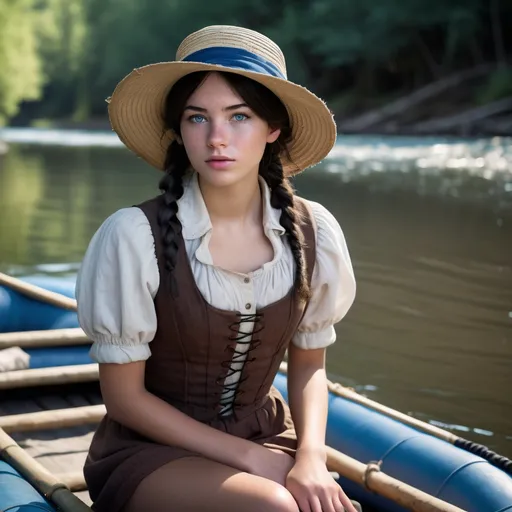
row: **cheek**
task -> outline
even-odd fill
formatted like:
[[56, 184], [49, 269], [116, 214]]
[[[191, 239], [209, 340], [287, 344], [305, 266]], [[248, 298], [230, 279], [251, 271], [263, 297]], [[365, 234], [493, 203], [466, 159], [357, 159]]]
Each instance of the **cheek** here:
[[266, 132], [259, 127], [247, 126], [242, 129], [238, 131], [237, 136], [238, 145], [243, 147], [247, 150], [249, 150], [253, 153], [259, 153], [264, 151], [266, 144]]
[[181, 129], [181, 137], [186, 150], [190, 155], [194, 153], [201, 144], [202, 137], [200, 128], [197, 126], [184, 125]]

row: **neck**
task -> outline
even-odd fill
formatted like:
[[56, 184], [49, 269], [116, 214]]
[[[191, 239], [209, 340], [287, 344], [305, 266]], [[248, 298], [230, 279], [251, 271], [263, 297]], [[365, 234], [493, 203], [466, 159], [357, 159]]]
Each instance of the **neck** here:
[[210, 218], [213, 225], [220, 222], [225, 223], [240, 223], [245, 224], [249, 222], [261, 222], [262, 212], [262, 203], [260, 190], [259, 186], [258, 175], [250, 176], [245, 180], [228, 187], [215, 187], [210, 185], [199, 177], [199, 184], [204, 201], [209, 213]]

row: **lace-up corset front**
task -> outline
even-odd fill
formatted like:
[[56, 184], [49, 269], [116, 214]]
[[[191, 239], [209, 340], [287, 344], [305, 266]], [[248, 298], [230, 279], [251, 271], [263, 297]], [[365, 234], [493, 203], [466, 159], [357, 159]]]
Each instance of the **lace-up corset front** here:
[[[263, 308], [245, 313], [217, 309], [205, 301], [195, 282], [182, 239], [180, 238], [175, 275], [177, 295], [173, 296], [168, 286], [161, 286], [155, 298], [155, 306], [159, 320], [157, 332], [151, 344], [153, 353], [146, 363], [146, 389], [200, 421], [211, 422], [219, 418], [234, 415], [238, 418], [250, 413], [264, 403], [287, 347], [304, 313], [305, 305], [299, 301], [292, 289], [280, 300]], [[162, 283], [168, 282], [159, 227], [157, 220], [158, 204], [161, 198], [156, 198], [139, 206], [148, 218], [155, 241], [155, 249]], [[298, 200], [299, 206], [303, 208], [306, 221], [302, 227], [307, 243], [306, 257], [310, 281], [315, 257], [315, 239], [309, 211], [303, 202]]]
[[221, 408], [220, 415], [228, 415], [233, 412], [236, 400], [244, 393], [242, 386], [245, 381], [240, 378], [243, 369], [245, 365], [249, 365], [256, 360], [253, 354], [261, 342], [258, 338], [258, 334], [263, 330], [261, 314], [244, 314], [238, 313], [239, 320], [230, 326], [233, 333], [229, 340], [236, 342], [236, 347], [227, 346], [228, 358], [221, 365], [228, 370], [223, 383], [216, 382], [224, 387], [220, 399]]

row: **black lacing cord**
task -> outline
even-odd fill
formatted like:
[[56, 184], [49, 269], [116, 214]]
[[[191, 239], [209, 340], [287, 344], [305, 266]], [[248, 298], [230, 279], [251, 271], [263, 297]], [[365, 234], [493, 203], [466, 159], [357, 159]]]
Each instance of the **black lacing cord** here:
[[462, 438], [457, 438], [453, 445], [483, 458], [498, 468], [501, 469], [508, 474], [512, 476], [512, 461], [506, 457], [496, 453], [485, 446]]
[[[230, 346], [225, 349], [230, 352], [230, 359], [222, 362], [221, 366], [228, 369], [227, 374], [222, 377], [222, 383], [220, 376], [216, 381], [217, 384], [223, 386], [222, 396], [219, 403], [222, 408], [221, 415], [228, 415], [234, 410], [236, 398], [245, 392], [239, 387], [247, 380], [247, 376], [226, 384], [225, 380], [237, 374], [241, 373], [246, 364], [251, 362], [255, 359], [248, 356], [261, 344], [261, 340], [254, 337], [264, 328], [261, 322], [262, 314], [246, 314], [236, 313], [239, 319], [228, 327], [234, 334], [228, 338], [237, 345], [248, 346], [247, 350], [239, 350]], [[254, 324], [254, 328], [249, 332], [245, 332], [240, 329], [241, 324], [250, 322]], [[238, 363], [243, 363], [239, 369], [234, 367]]]

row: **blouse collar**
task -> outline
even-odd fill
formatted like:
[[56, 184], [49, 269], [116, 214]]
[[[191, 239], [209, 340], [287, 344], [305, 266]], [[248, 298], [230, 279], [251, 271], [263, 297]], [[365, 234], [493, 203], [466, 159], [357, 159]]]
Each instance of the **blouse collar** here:
[[[184, 188], [183, 196], [177, 201], [178, 205], [178, 211], [177, 215], [182, 225], [182, 234], [184, 239], [191, 240], [203, 237], [212, 230], [211, 220], [200, 189], [196, 172], [192, 172], [191, 174], [185, 177], [183, 182]], [[260, 176], [259, 178], [260, 188], [262, 192], [263, 220], [263, 225], [264, 229], [267, 234], [272, 231], [279, 235], [283, 235], [285, 230], [280, 223], [281, 210], [273, 208], [270, 202], [270, 190], [264, 179]]]

